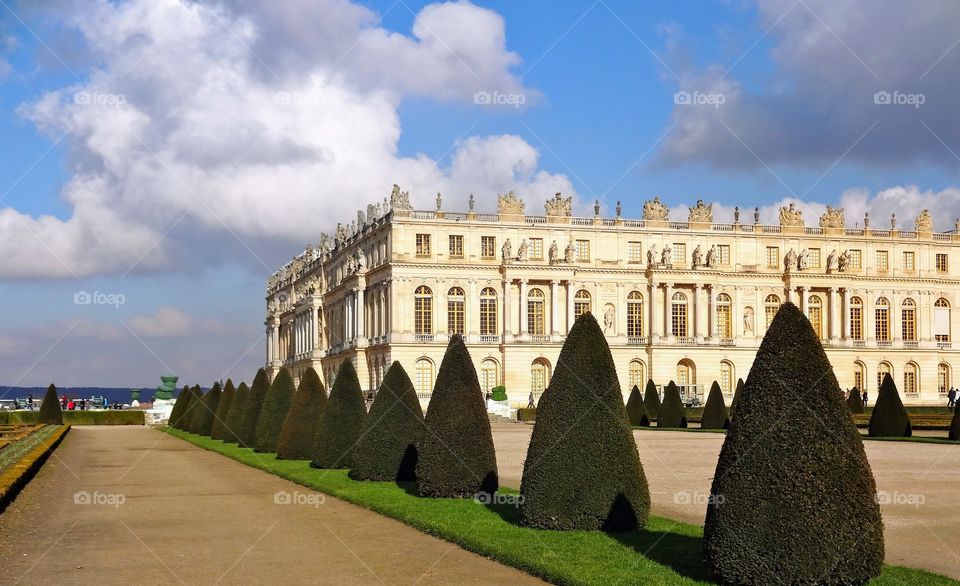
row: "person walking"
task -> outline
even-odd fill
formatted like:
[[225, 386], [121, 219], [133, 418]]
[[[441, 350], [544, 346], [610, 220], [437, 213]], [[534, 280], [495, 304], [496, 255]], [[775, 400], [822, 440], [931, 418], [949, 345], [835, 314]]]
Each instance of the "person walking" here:
[[947, 407], [954, 407], [956, 404], [956, 397], [957, 393], [955, 388], [951, 387], [948, 392], [947, 396], [948, 400]]
[[31, 412], [34, 408], [34, 398], [32, 394], [33, 393], [29, 394], [28, 395], [28, 407]]
[[528, 398], [528, 409], [534, 409], [535, 407], [535, 399], [533, 391], [531, 391]]
[[864, 407], [865, 408], [866, 408], [868, 404], [868, 394], [866, 390], [864, 390], [862, 395], [862, 399]]

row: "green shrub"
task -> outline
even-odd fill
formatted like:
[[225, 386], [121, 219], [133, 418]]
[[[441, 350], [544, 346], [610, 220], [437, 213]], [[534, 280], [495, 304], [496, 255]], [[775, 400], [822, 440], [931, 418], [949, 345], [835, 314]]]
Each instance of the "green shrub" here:
[[848, 394], [846, 402], [852, 414], [853, 413], [864, 413], [865, 411], [864, 405], [862, 399], [862, 394], [860, 390], [854, 387], [848, 392]]
[[709, 392], [707, 400], [702, 414], [701, 425], [701, 429], [725, 429], [729, 428], [730, 422], [720, 386], [718, 382], [714, 381]]
[[276, 452], [279, 435], [290, 408], [296, 390], [294, 384], [293, 379], [288, 369], [282, 367], [269, 388], [263, 403], [255, 434], [254, 452], [271, 453]]
[[954, 408], [954, 414], [951, 423], [948, 435], [948, 439], [956, 441], [956, 440], [960, 440], [960, 404], [956, 404], [958, 405]]
[[425, 431], [423, 414], [415, 388], [400, 363], [395, 361], [387, 371], [364, 423], [353, 457], [353, 465], [348, 477], [358, 480], [393, 481], [403, 482], [416, 480], [416, 466], [418, 458], [417, 443]]
[[60, 403], [55, 385], [51, 384], [48, 388], [42, 401], [38, 414], [38, 423], [44, 424], [63, 425], [63, 416]]
[[474, 365], [462, 337], [454, 334], [450, 340], [440, 367], [425, 419], [427, 431], [418, 447], [419, 457], [416, 472], [419, 495], [432, 497], [471, 497], [479, 493], [493, 494], [498, 488], [497, 466], [490, 424]]
[[264, 400], [269, 389], [270, 384], [265, 370], [262, 368], [257, 371], [245, 403], [240, 425], [236, 431], [239, 445], [250, 448], [254, 446], [256, 430]]
[[650, 495], [622, 396], [614, 362], [602, 331], [593, 315], [587, 311], [578, 318], [571, 329], [561, 350], [551, 382], [539, 401], [538, 416], [527, 452], [521, 484], [520, 519], [523, 524], [540, 529], [628, 531], [644, 526], [649, 515]]
[[644, 402], [644, 406], [648, 416], [652, 420], [658, 419], [661, 406], [660, 398], [653, 380], [649, 379], [645, 387]]
[[517, 410], [517, 420], [523, 422], [530, 422], [536, 420], [536, 407], [532, 408], [521, 408]]
[[782, 305], [761, 343], [724, 442], [714, 476], [704, 528], [705, 562], [717, 581], [727, 584], [864, 584], [881, 572], [884, 557], [883, 528], [874, 480], [862, 444], [829, 361], [807, 317], [791, 302]]
[[[136, 409], [128, 410], [75, 410], [62, 412], [63, 424], [75, 426], [92, 425], [145, 425], [145, 411]], [[14, 424], [35, 425], [39, 423], [39, 411], [19, 410], [21, 411], [0, 411], [0, 424]]]
[[168, 419], [168, 426], [176, 428], [179, 427], [179, 423], [186, 406], [192, 398], [189, 386], [185, 385], [177, 397], [170, 415]]
[[326, 391], [316, 371], [311, 367], [304, 372], [277, 440], [277, 459], [308, 460], [312, 458], [315, 439], [327, 399]]
[[231, 379], [228, 379], [225, 384], [212, 423], [210, 435], [211, 439], [223, 439], [226, 427], [226, 420], [231, 405], [235, 397], [236, 391]]
[[729, 416], [731, 420], [733, 419], [736, 407], [737, 407], [744, 385], [744, 380], [740, 377], [737, 382], [736, 389], [731, 404], [729, 412]]
[[316, 436], [313, 451], [312, 467], [326, 469], [349, 468], [353, 465], [353, 454], [367, 414], [365, 401], [355, 368], [351, 360], [347, 359], [342, 362], [324, 410]]
[[683, 404], [676, 384], [671, 380], [664, 390], [664, 395], [657, 422], [657, 427], [672, 428], [686, 428], [688, 424], [685, 408]]
[[491, 399], [494, 401], [505, 401], [509, 399], [507, 394], [506, 387], [502, 385], [492, 387], [491, 394]]
[[198, 410], [191, 425], [191, 432], [203, 436], [210, 436], [215, 416], [222, 394], [222, 389], [219, 382], [215, 382], [210, 390], [204, 396], [201, 405], [202, 408]]
[[183, 411], [179, 415], [178, 421], [176, 423], [176, 428], [185, 431], [189, 431], [190, 426], [195, 413], [194, 409], [198, 407], [200, 400], [202, 400], [202, 392], [197, 385], [186, 390], [189, 396], [186, 400]]
[[226, 443], [239, 443], [239, 439], [237, 431], [241, 426], [246, 404], [250, 393], [249, 389], [245, 382], [242, 382], [237, 389], [226, 419], [222, 440]]
[[626, 406], [626, 410], [630, 425], [648, 427], [650, 426], [650, 420], [646, 411], [643, 398], [638, 387], [634, 385], [629, 396]]
[[198, 400], [194, 402], [189, 420], [185, 422], [185, 431], [196, 434], [199, 430], [206, 411], [206, 405], [209, 399], [209, 389], [206, 394], [200, 389], [197, 398]]
[[912, 431], [909, 416], [902, 403], [897, 387], [890, 375], [886, 374], [883, 379], [871, 416], [868, 431], [869, 437], [911, 437]]

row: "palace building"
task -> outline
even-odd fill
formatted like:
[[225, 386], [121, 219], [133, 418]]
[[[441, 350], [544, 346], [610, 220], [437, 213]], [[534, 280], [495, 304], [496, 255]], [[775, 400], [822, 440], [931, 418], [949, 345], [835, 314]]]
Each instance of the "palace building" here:
[[748, 219], [737, 210], [733, 224], [714, 223], [711, 206], [696, 202], [686, 222], [669, 221], [669, 208], [657, 198], [645, 202], [642, 220], [625, 219], [601, 217], [598, 203], [593, 217], [573, 217], [571, 199], [558, 194], [546, 202], [543, 215], [529, 215], [522, 200], [511, 193], [499, 196], [497, 213], [475, 213], [473, 195], [467, 212], [445, 211], [438, 193], [435, 211], [413, 211], [407, 193], [394, 186], [390, 199], [372, 206], [287, 264], [267, 281], [266, 367], [271, 377], [286, 366], [298, 380], [305, 368], [314, 367], [329, 388], [343, 359], [354, 361], [364, 389], [376, 390], [391, 362], [400, 360], [424, 401], [429, 398], [450, 335], [464, 335], [484, 390], [504, 384], [512, 406], [526, 406], [531, 391], [537, 399], [547, 386], [569, 327], [580, 313], [593, 312], [607, 336], [624, 395], [652, 378], [658, 385], [676, 381], [689, 401], [701, 397], [715, 379], [730, 399], [738, 378], [746, 378], [766, 329], [782, 302], [794, 302], [806, 313], [820, 338], [842, 387], [866, 389], [872, 404], [884, 373], [893, 375], [906, 405], [941, 404], [953, 381], [952, 367], [959, 355], [951, 334], [960, 326], [954, 307], [960, 300], [960, 233], [933, 233], [930, 214], [925, 209], [906, 230], [897, 227], [895, 216], [889, 229], [874, 229], [867, 214], [860, 229], [846, 227], [843, 209], [828, 208], [816, 226], [806, 226], [799, 209], [781, 208], [778, 225], [761, 225], [756, 208]]

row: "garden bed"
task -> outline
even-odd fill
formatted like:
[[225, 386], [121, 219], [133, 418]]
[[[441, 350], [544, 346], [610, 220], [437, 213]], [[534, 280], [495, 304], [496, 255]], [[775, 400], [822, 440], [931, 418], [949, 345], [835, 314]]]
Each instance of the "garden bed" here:
[[0, 512], [6, 507], [39, 469], [52, 451], [60, 442], [69, 430], [69, 426], [47, 425], [38, 428], [31, 433], [5, 446], [0, 452]]

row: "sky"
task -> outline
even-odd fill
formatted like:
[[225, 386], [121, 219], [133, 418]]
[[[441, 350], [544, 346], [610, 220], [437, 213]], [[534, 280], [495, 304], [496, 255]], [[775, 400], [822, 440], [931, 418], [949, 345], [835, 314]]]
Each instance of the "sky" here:
[[678, 220], [698, 198], [714, 203], [716, 221], [732, 221], [733, 208], [760, 208], [762, 221], [775, 223], [779, 206], [796, 203], [812, 226], [826, 205], [842, 206], [852, 227], [869, 211], [875, 226], [886, 226], [893, 212], [904, 227], [924, 208], [932, 209], [936, 230], [952, 230], [960, 211], [960, 120], [953, 107], [960, 92], [960, 9], [953, 0], [874, 0], [867, 11], [856, 0], [657, 0], [420, 2], [413, 0], [123, 0], [0, 0], [0, 301], [0, 385], [155, 387], [161, 374], [174, 373], [193, 385], [227, 377], [249, 381], [264, 359], [264, 282], [274, 269], [398, 185], [410, 190], [413, 206], [430, 210], [439, 191], [447, 209], [461, 209], [472, 192], [481, 211], [496, 209], [496, 194], [514, 190], [535, 211], [556, 191], [574, 196], [575, 213], [590, 214], [596, 199], [607, 216], [621, 200], [625, 217], [640, 218], [644, 201], [658, 194]]

